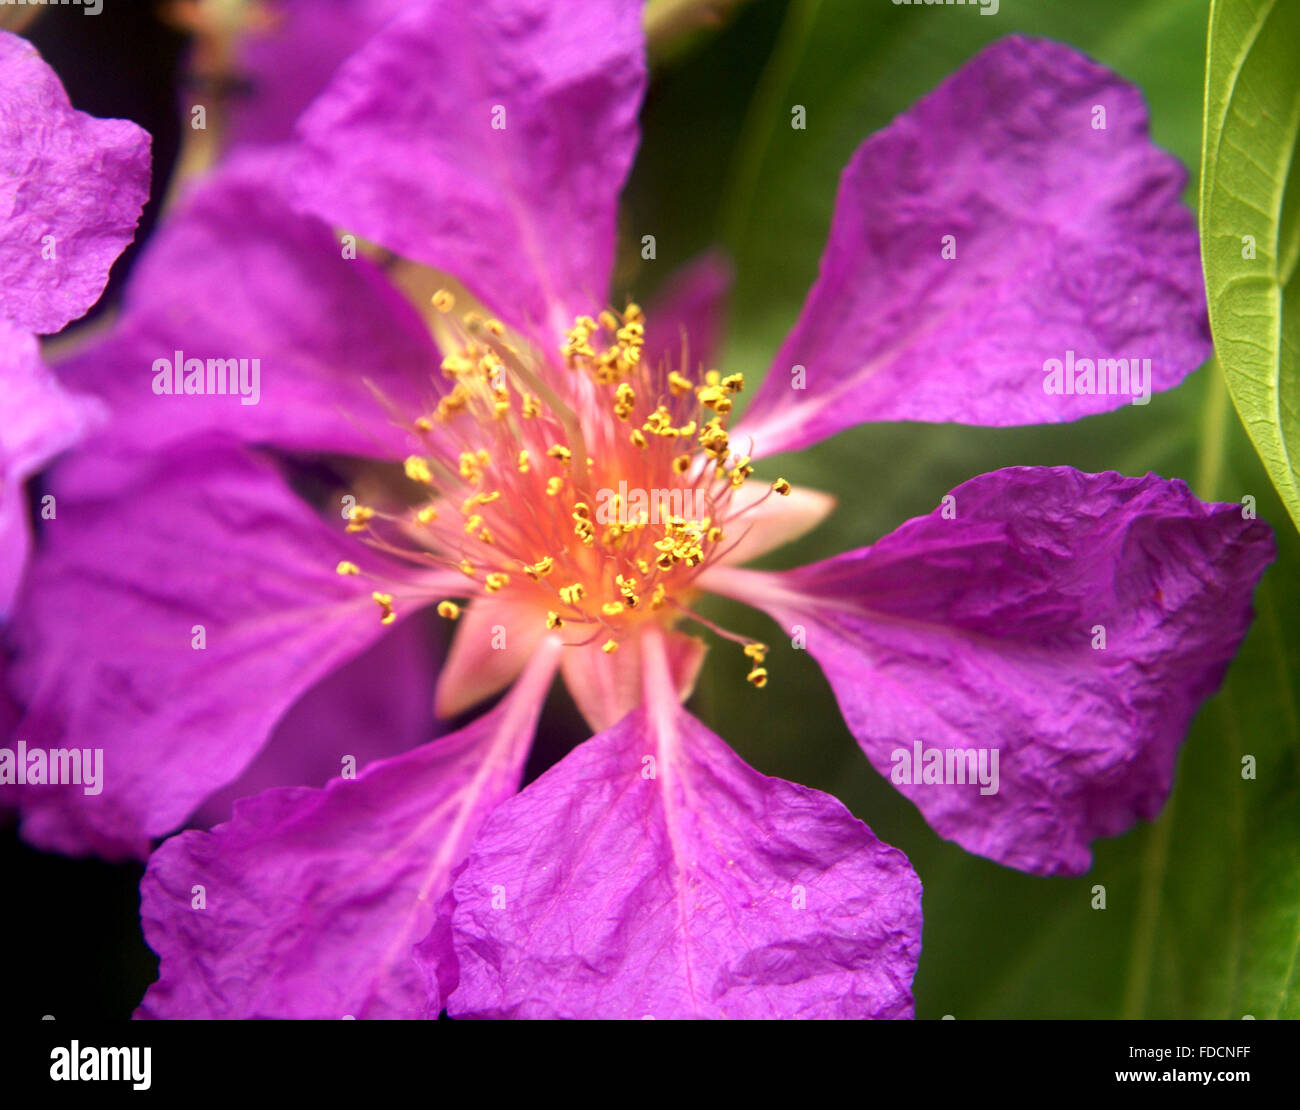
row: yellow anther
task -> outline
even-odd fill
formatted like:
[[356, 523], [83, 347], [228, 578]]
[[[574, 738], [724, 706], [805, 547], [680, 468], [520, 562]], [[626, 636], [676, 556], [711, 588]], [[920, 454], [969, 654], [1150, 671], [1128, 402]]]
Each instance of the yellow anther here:
[[372, 592], [372, 598], [380, 608], [381, 612], [381, 624], [387, 625], [393, 623], [395, 619], [395, 615], [392, 605], [393, 599], [392, 594], [377, 592]]
[[723, 378], [721, 382], [722, 387], [734, 394], [743, 390], [745, 382], [743, 374], [739, 373], [734, 373]]
[[613, 333], [617, 331], [619, 327], [619, 322], [616, 316], [608, 310], [604, 310], [598, 315], [598, 320], [602, 328], [609, 332]]
[[732, 406], [732, 400], [729, 392], [718, 384], [700, 387], [697, 391], [697, 399], [702, 406], [716, 412], [721, 415], [731, 412]]
[[461, 611], [459, 606], [455, 603], [448, 600], [444, 600], [439, 603], [436, 610], [438, 615], [443, 618], [454, 621], [458, 619]]
[[522, 401], [521, 414], [524, 418], [529, 419], [535, 418], [541, 412], [541, 404], [538, 398], [530, 394], [524, 394]]
[[454, 379], [473, 370], [474, 366], [473, 361], [458, 355], [448, 355], [441, 361], [441, 369], [444, 376]]
[[576, 502], [574, 505], [572, 515], [575, 519], [590, 519], [590, 507], [584, 502]]
[[499, 319], [491, 318], [485, 322], [486, 329], [494, 335], [500, 337], [504, 335], [505, 331], [503, 323]]
[[481, 467], [477, 456], [471, 452], [462, 452], [459, 457], [458, 464], [458, 470], [461, 477], [466, 480], [472, 482], [478, 481], [481, 476]]
[[504, 573], [494, 572], [486, 575], [485, 582], [485, 589], [490, 593], [494, 593], [499, 591], [509, 584], [509, 576]]
[[570, 605], [576, 605], [585, 595], [585, 587], [580, 583], [573, 583], [575, 584], [559, 588], [559, 595], [562, 601]]
[[519, 452], [516, 466], [519, 473], [524, 474], [529, 473], [531, 468], [530, 455], [529, 450], [525, 449]]
[[554, 611], [547, 611], [546, 627], [552, 630], [561, 628], [564, 624], [563, 619]]
[[725, 533], [721, 527], [715, 526], [707, 530], [706, 537], [709, 543], [716, 544], [724, 539]]
[[791, 492], [792, 486], [785, 478], [780, 478], [771, 484], [774, 492], [781, 496], [788, 496]]
[[345, 530], [350, 533], [357, 533], [365, 530], [369, 522], [375, 515], [374, 510], [368, 507], [359, 504], [354, 506], [349, 510], [348, 523]]
[[616, 651], [619, 645], [614, 639], [608, 639], [602, 646], [601, 650], [607, 654], [611, 654]]
[[359, 567], [354, 563], [345, 560], [339, 562], [336, 567], [336, 573], [343, 576], [354, 576], [359, 574]]
[[467, 519], [464, 528], [465, 533], [471, 535], [475, 534], [483, 525], [483, 520], [482, 516], [478, 514], [474, 514]]
[[662, 582], [656, 585], [651, 597], [650, 605], [651, 609], [656, 610], [660, 609], [664, 605], [666, 598], [666, 588]]
[[767, 653], [770, 650], [768, 646], [760, 642], [754, 641], [744, 645], [744, 654], [756, 662], [760, 664], [764, 661]]
[[557, 476], [552, 476], [547, 480], [545, 492], [549, 496], [556, 496], [562, 487], [563, 483], [561, 478]]
[[616, 601], [604, 603], [601, 608], [603, 614], [607, 616], [616, 616], [624, 611], [625, 605], [621, 602]]
[[466, 557], [458, 563], [458, 568], [462, 573], [471, 578], [476, 577], [476, 572], [472, 563]]
[[746, 676], [747, 680], [755, 687], [761, 689], [767, 684], [768, 672], [763, 667], [755, 667]]
[[688, 378], [676, 371], [671, 371], [668, 377], [668, 383], [670, 391], [674, 396], [683, 396], [694, 388], [694, 383]]
[[631, 443], [638, 448], [644, 450], [647, 446], [647, 441], [645, 436], [640, 429], [634, 429], [629, 436]]
[[571, 451], [565, 446], [559, 444], [555, 444], [548, 448], [546, 452], [547, 456], [563, 463], [568, 463], [571, 458]]
[[420, 417], [415, 420], [414, 425], [419, 432], [426, 433], [432, 430], [433, 425], [431, 420], [426, 417]]
[[523, 569], [527, 575], [535, 581], [537, 581], [550, 574], [553, 568], [554, 562], [552, 557], [547, 556], [530, 565], [525, 565]]
[[675, 457], [672, 462], [672, 468], [674, 472], [679, 475], [685, 475], [691, 466], [691, 456], [688, 454], [682, 454]]
[[443, 289], [439, 289], [433, 295], [431, 300], [432, 304], [439, 312], [446, 313], [450, 312], [454, 308], [455, 300], [454, 296], [449, 290]]
[[416, 515], [418, 520], [421, 524], [428, 525], [437, 519], [438, 511], [434, 505], [430, 504], [419, 509]]
[[422, 457], [413, 455], [406, 458], [404, 465], [404, 470], [407, 478], [413, 481], [431, 486], [433, 478], [428, 461]]

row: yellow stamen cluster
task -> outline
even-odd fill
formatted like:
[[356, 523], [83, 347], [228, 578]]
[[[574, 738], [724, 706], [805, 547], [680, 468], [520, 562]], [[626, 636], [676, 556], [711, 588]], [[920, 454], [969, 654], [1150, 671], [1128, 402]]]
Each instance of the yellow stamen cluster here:
[[[569, 369], [583, 369], [600, 385], [615, 384], [635, 373], [639, 367], [644, 340], [644, 318], [639, 306], [630, 303], [620, 318], [610, 311], [601, 312], [599, 320], [586, 316], [578, 317], [560, 350]], [[612, 335], [612, 341], [598, 350], [592, 343], [601, 334]]]
[[[504, 603], [531, 608], [549, 631], [565, 630], [566, 643], [596, 645], [611, 654], [637, 622], [655, 620], [670, 624], [693, 615], [688, 607], [696, 575], [726, 553], [733, 495], [754, 472], [749, 458], [733, 455], [726, 426], [735, 395], [744, 388], [743, 376], [650, 365], [643, 359], [646, 320], [638, 306], [576, 318], [558, 353], [573, 376], [554, 377], [540, 368], [546, 357], [495, 319], [473, 311], [454, 317], [455, 296], [442, 289], [432, 299], [442, 349], [437, 407], [409, 424], [422, 445], [402, 466], [423, 499], [403, 516], [381, 518], [421, 544], [420, 562], [458, 569], [466, 578], [466, 594], [498, 595]], [[376, 511], [357, 505], [349, 514], [348, 531], [370, 533], [369, 543], [393, 549], [370, 528]], [[765, 684], [762, 645], [752, 645], [750, 683]], [[394, 620], [391, 594], [374, 593], [384, 623]], [[441, 600], [438, 615], [454, 622], [462, 611], [457, 601]], [[361, 573], [354, 563], [339, 563], [339, 574]], [[788, 495], [791, 486], [781, 478], [771, 491]]]

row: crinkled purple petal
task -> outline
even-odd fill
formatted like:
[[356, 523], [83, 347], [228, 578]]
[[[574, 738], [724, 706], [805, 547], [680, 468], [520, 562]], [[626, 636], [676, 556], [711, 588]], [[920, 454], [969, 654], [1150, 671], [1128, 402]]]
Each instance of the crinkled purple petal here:
[[113, 263], [132, 238], [149, 189], [150, 136], [127, 120], [101, 120], [73, 109], [58, 78], [27, 40], [0, 30], [0, 274], [0, 315], [31, 331], [50, 335], [85, 313], [101, 295]]
[[724, 334], [726, 306], [732, 283], [732, 270], [722, 253], [711, 251], [690, 262], [670, 278], [666, 287], [647, 313], [645, 343], [642, 358], [654, 367], [665, 361], [674, 369], [683, 370], [682, 354], [684, 341], [686, 354], [685, 371], [692, 375], [714, 366]]
[[422, 615], [401, 622], [363, 653], [325, 677], [288, 710], [255, 760], [238, 779], [209, 798], [194, 816], [192, 824], [202, 829], [229, 820], [234, 802], [282, 785], [319, 787], [341, 774], [347, 757], [357, 769], [410, 750], [444, 732], [433, 713], [433, 690], [438, 668], [434, 631]]
[[[105, 340], [83, 348], [59, 370], [68, 383], [105, 397], [114, 409], [119, 435], [151, 449], [215, 427], [245, 442], [268, 443], [291, 449], [334, 451], [391, 458], [404, 455], [412, 442], [397, 421], [409, 425], [442, 391], [435, 379], [440, 358], [421, 319], [374, 265], [363, 258], [346, 258], [338, 237], [316, 219], [292, 213], [279, 197], [285, 165], [276, 151], [239, 156], [186, 197], [154, 236], [133, 272], [121, 321]], [[204, 359], [203, 393], [156, 393], [157, 360], [175, 363]], [[228, 383], [223, 393], [208, 392], [208, 360], [224, 360], [212, 369], [230, 372], [229, 359], [249, 360], [240, 368], [242, 392]]]
[[[910, 420], [1001, 426], [1069, 421], [1131, 402], [1136, 388], [1114, 368], [1116, 393], [1087, 393], [1081, 365], [1073, 394], [1047, 393], [1047, 360], [1150, 359], [1149, 390], [1171, 389], [1208, 357], [1211, 349], [1194, 215], [1179, 201], [1187, 176], [1179, 163], [1149, 142], [1146, 111], [1139, 90], [1070, 48], [1050, 41], [1011, 37], [990, 46], [901, 117], [862, 144], [844, 172], [820, 276], [735, 437], [753, 436], [754, 450], [766, 455], [798, 449], [860, 422]], [[952, 236], [955, 258], [944, 258], [945, 236]]]
[[662, 661], [664, 697], [583, 744], [488, 818], [453, 889], [452, 931], [460, 979], [447, 1004], [452, 1016], [531, 1018], [896, 1018], [912, 1016], [911, 984], [921, 944], [920, 883], [902, 853], [881, 843], [832, 796], [754, 772], [717, 737], [677, 705]]
[[638, 143], [637, 115], [645, 81], [641, 0], [433, 0], [402, 13], [348, 60], [298, 124], [304, 152], [298, 178], [304, 204], [328, 220], [411, 259], [457, 275], [488, 306], [513, 325], [538, 328], [548, 339], [570, 324], [573, 316], [605, 304], [612, 260], [617, 199]]
[[95, 402], [66, 393], [42, 361], [36, 337], [0, 318], [0, 388], [5, 398], [5, 416], [0, 422], [0, 618], [9, 612], [25, 567], [30, 538], [24, 482], [60, 452], [71, 446], [102, 412]]
[[[369, 580], [335, 574], [340, 559], [355, 561], [387, 583], [403, 572], [320, 521], [270, 466], [218, 445], [195, 443], [139, 466], [136, 482], [112, 497], [81, 499], [53, 475], [59, 510], [14, 615], [12, 634], [20, 656], [13, 681], [28, 710], [20, 731], [29, 746], [103, 748], [103, 792], [88, 797], [81, 787], [34, 786], [25, 791], [23, 833], [37, 847], [69, 853], [95, 852], [110, 857], [146, 854], [148, 838], [166, 833], [184, 821], [207, 796], [242, 773], [285, 712], [303, 693], [385, 633]], [[397, 611], [409, 613], [396, 579]], [[194, 647], [201, 625], [205, 647]], [[427, 596], [419, 589], [412, 609]]]
[[[168, 840], [152, 855], [141, 889], [145, 938], [161, 958], [158, 982], [149, 989], [137, 1016], [161, 1018], [406, 1018], [440, 1010], [412, 956], [412, 947], [434, 927], [436, 905], [485, 816], [515, 790], [556, 660], [554, 650], [540, 652], [519, 684], [493, 711], [461, 730], [408, 753], [372, 765], [354, 779], [336, 778], [323, 789], [277, 789], [237, 803], [232, 821], [206, 833], [190, 831]], [[196, 887], [202, 887], [204, 906], [195, 909]]]
[[[1200, 503], [1180, 481], [1086, 474], [1067, 468], [1015, 468], [984, 475], [957, 487], [934, 514], [912, 520], [873, 546], [783, 574], [728, 570], [704, 578], [704, 587], [763, 608], [819, 661], [835, 692], [846, 722], [876, 769], [893, 779], [941, 835], [1007, 866], [1042, 874], [1078, 874], [1088, 869], [1091, 841], [1120, 834], [1139, 818], [1154, 819], [1170, 792], [1178, 749], [1198, 708], [1217, 688], [1252, 619], [1251, 594], [1275, 551], [1271, 530], [1262, 521], [1243, 519], [1242, 505]], [[927, 779], [927, 761], [943, 759], [943, 782]]]
[[407, 0], [270, 0], [260, 5], [264, 15], [241, 35], [235, 59], [241, 85], [230, 99], [229, 145], [276, 143], [290, 138], [295, 120], [315, 95], [325, 87], [338, 65], [393, 15], [407, 5]]

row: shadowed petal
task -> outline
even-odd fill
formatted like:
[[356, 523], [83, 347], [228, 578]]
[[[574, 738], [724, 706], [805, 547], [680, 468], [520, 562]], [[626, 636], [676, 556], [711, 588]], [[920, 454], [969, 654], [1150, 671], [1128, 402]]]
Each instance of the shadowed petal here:
[[[458, 622], [448, 658], [439, 674], [435, 697], [436, 712], [443, 718], [453, 717], [503, 689], [518, 676], [546, 634], [544, 623], [535, 611], [486, 596], [479, 596], [463, 613]], [[454, 587], [461, 592], [466, 588], [458, 582]]]
[[[642, 681], [644, 665], [644, 642], [640, 636], [628, 636], [614, 653], [603, 653], [599, 640], [583, 647], [565, 649], [562, 673], [566, 686], [587, 723], [596, 732], [612, 726], [642, 703]], [[679, 702], [685, 703], [691, 696], [708, 647], [700, 638], [671, 631], [664, 634], [668, 663]]]
[[718, 356], [724, 333], [726, 304], [732, 282], [732, 269], [720, 252], [709, 252], [690, 262], [672, 276], [647, 313], [647, 328], [642, 359], [654, 367], [665, 359], [673, 369], [682, 370], [682, 351], [685, 338], [687, 354], [686, 372], [696, 378], [700, 369], [712, 369]]
[[[1179, 747], [1200, 704], [1216, 690], [1251, 621], [1251, 593], [1275, 552], [1271, 531], [1264, 522], [1243, 519], [1241, 505], [1200, 503], [1182, 482], [1043, 468], [1015, 468], [984, 475], [955, 488], [946, 507], [907, 523], [875, 545], [781, 575], [730, 569], [706, 576], [703, 586], [766, 610], [820, 662], [849, 726], [873, 765], [916, 803], [936, 831], [971, 851], [1012, 867], [1040, 874], [1079, 874], [1090, 866], [1092, 840], [1121, 834], [1140, 817], [1152, 820], [1168, 797]], [[944, 760], [943, 782], [928, 778], [924, 763]]]
[[43, 365], [36, 337], [0, 319], [0, 386], [5, 398], [5, 416], [0, 422], [0, 617], [8, 614], [25, 567], [30, 538], [24, 482], [55, 456], [77, 441], [89, 423], [100, 415], [100, 406], [86, 398], [75, 397], [62, 389], [52, 373]]
[[242, 83], [231, 97], [229, 135], [231, 145], [280, 142], [289, 138], [298, 115], [325, 86], [338, 65], [388, 19], [406, 5], [406, 0], [263, 0], [266, 18], [240, 36], [236, 63]]
[[[1149, 390], [1172, 389], [1211, 354], [1195, 219], [1179, 199], [1187, 178], [1180, 163], [1151, 144], [1140, 91], [1070, 48], [1058, 43], [1014, 37], [993, 44], [859, 149], [844, 172], [821, 270], [799, 317], [733, 440], [753, 436], [754, 454], [768, 455], [803, 447], [861, 422], [909, 420], [1001, 426], [1076, 420], [1132, 401], [1132, 392], [1048, 394], [1043, 364], [1052, 359], [1150, 359]], [[797, 365], [805, 370], [801, 385], [791, 372]]]
[[[153, 448], [215, 427], [242, 441], [302, 450], [343, 452], [387, 458], [401, 457], [415, 440], [393, 420], [412, 421], [442, 389], [434, 380], [440, 358], [419, 316], [370, 261], [345, 257], [339, 239], [320, 221], [291, 212], [280, 196], [285, 163], [275, 151], [241, 155], [186, 196], [150, 242], [131, 276], [121, 321], [104, 340], [84, 347], [58, 368], [63, 379], [77, 387], [102, 396], [113, 406], [119, 436]], [[202, 393], [176, 392], [174, 371], [160, 379], [158, 362], [201, 361]], [[208, 379], [212, 369], [231, 374], [227, 360], [241, 360], [239, 385]]]
[[[23, 833], [30, 842], [49, 851], [143, 856], [149, 839], [179, 826], [207, 796], [243, 772], [282, 715], [304, 691], [384, 634], [368, 580], [336, 575], [336, 563], [346, 558], [384, 577], [402, 573], [317, 519], [271, 467], [223, 447], [191, 444], [185, 451], [154, 458], [118, 496], [82, 499], [53, 478], [60, 510], [15, 613], [12, 631], [19, 654], [13, 684], [29, 710], [20, 730], [30, 746], [103, 748], [103, 793], [87, 797], [79, 787], [36, 787], [25, 792]], [[391, 586], [399, 613], [406, 614], [400, 584]]]

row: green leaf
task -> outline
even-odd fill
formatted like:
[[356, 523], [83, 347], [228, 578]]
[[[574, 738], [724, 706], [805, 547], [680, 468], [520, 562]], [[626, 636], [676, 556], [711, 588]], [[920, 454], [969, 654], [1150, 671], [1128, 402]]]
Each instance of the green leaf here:
[[1200, 220], [1211, 323], [1217, 351], [1237, 410], [1294, 522], [1300, 527], [1300, 258], [1300, 162], [1294, 157], [1300, 134], [1300, 68], [1296, 64], [1296, 46], [1300, 41], [1300, 4], [1294, 0], [1214, 0], [1211, 10], [1206, 73]]

